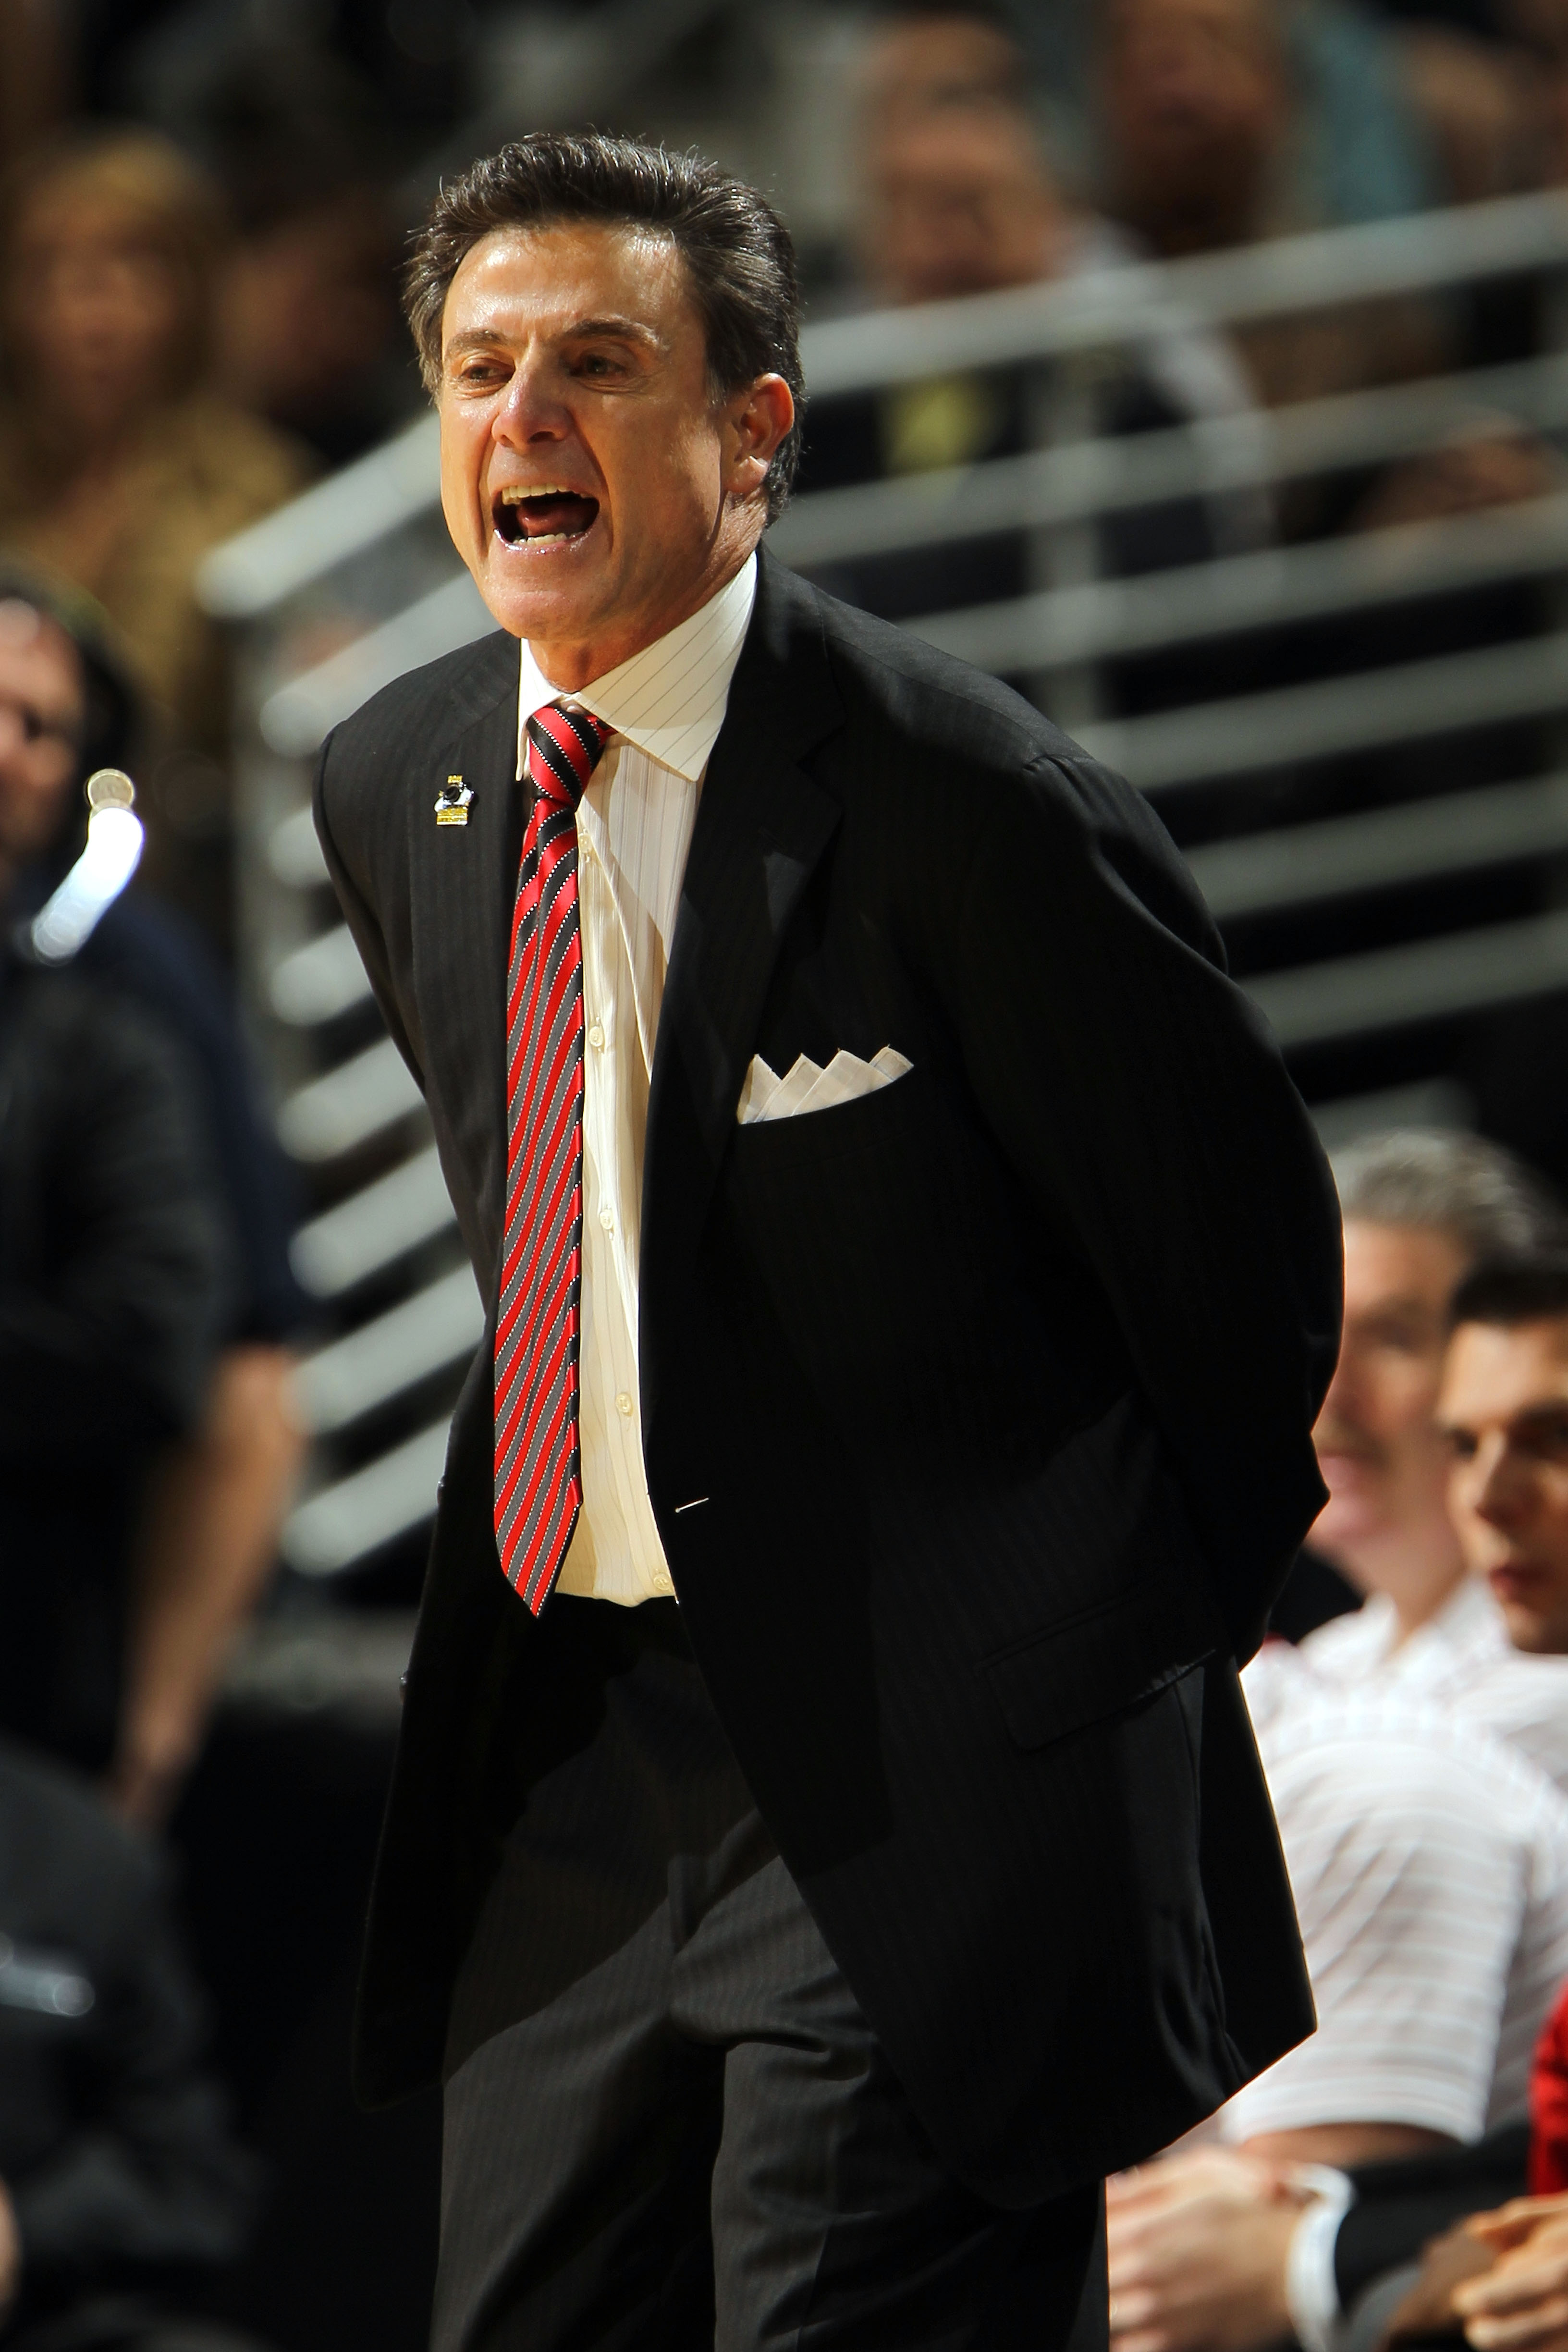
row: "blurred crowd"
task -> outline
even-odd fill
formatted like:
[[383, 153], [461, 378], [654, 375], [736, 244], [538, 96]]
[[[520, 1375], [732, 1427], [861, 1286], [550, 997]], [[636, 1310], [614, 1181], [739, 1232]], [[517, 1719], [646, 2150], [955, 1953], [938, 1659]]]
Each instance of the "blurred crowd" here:
[[[289, 1382], [309, 1321], [287, 1247], [301, 1207], [241, 1007], [236, 652], [200, 600], [205, 555], [405, 422], [420, 397], [397, 320], [396, 258], [433, 154], [483, 113], [451, 26], [504, 16], [495, 8], [77, 5], [0, 0], [0, 2341], [25, 2348], [240, 2347], [192, 2284], [237, 2260], [259, 2194], [204, 2057], [202, 2011], [153, 1854], [203, 1753], [235, 1640], [265, 1601], [304, 1447]], [[1205, 2140], [1110, 2188], [1112, 2327], [1121, 2352], [1234, 2352], [1289, 2338], [1322, 2352], [1465, 2329], [1478, 2352], [1568, 2346], [1568, 1125], [1540, 1178], [1488, 1143], [1425, 1132], [1375, 1138], [1342, 1160], [1350, 1308], [1344, 1353], [1319, 1435], [1331, 1500], [1247, 1685], [1309, 1946], [1319, 2035], [1236, 2100]], [[812, 254], [809, 317], [946, 300], [1568, 184], [1568, 0], [892, 0], [858, 9], [841, 233]], [[816, 406], [807, 420], [802, 494], [1015, 457], [1058, 437], [1140, 436], [1535, 356], [1562, 340], [1556, 297], [1523, 275], [1474, 293], [1336, 306], [1222, 331], [1178, 319], [1079, 371], [957, 370]], [[1460, 429], [1322, 483], [1218, 489], [1103, 516], [1095, 566], [1119, 578], [1517, 504], [1568, 487], [1553, 442], [1478, 398]], [[1109, 708], [1131, 715], [1531, 634], [1549, 625], [1545, 591], [1527, 583], [1451, 596], [1106, 666]], [[822, 584], [893, 619], [979, 605], [1052, 583], [1035, 535], [994, 530], [822, 569]], [[137, 877], [64, 967], [34, 954], [31, 925], [83, 852], [86, 778], [105, 766], [133, 774], [147, 847]], [[1551, 746], [1521, 728], [1422, 755], [1421, 789], [1536, 772]], [[1401, 796], [1397, 752], [1310, 785], [1311, 813]], [[1254, 821], [1287, 816], [1306, 787], [1285, 781]]]

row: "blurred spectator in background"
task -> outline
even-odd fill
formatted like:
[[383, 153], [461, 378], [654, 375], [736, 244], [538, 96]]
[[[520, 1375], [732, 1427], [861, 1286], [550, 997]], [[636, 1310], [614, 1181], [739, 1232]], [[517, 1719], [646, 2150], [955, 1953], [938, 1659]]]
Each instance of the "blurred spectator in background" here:
[[[963, 297], [1125, 266], [1136, 254], [1121, 233], [1069, 200], [1052, 170], [1030, 102], [1027, 63], [999, 11], [947, 5], [892, 6], [876, 24], [865, 61], [858, 146], [862, 163], [855, 244], [866, 300], [889, 306]], [[1247, 421], [1251, 394], [1226, 341], [1200, 330], [1176, 328], [1142, 337], [1119, 371], [1094, 366], [947, 372], [859, 398], [821, 403], [808, 415], [802, 483], [808, 489], [882, 476], [917, 475], [1006, 456], [1095, 430], [1127, 434], [1191, 419]], [[860, 562], [827, 584], [871, 610], [893, 618], [1009, 596], [1049, 582], [1040, 551], [1014, 530]], [[1266, 503], [1255, 494], [1231, 492], [1105, 518], [1099, 529], [1105, 568], [1119, 574], [1256, 545], [1269, 532]]]
[[275, 33], [242, 44], [203, 94], [199, 115], [200, 150], [226, 194], [237, 232], [223, 268], [217, 338], [216, 376], [227, 397], [305, 444], [328, 467], [349, 462], [420, 405], [419, 387], [399, 327], [392, 218], [384, 185], [384, 141], [369, 93], [342, 63], [301, 40]]
[[1568, 1801], [1524, 1757], [1417, 1698], [1326, 1687], [1286, 1644], [1268, 1644], [1243, 1676], [1297, 1902], [1319, 2030], [1222, 2108], [1216, 2128], [1227, 2146], [1178, 2153], [1110, 2185], [1108, 2209], [1112, 2335], [1118, 2352], [1237, 2352], [1291, 2336], [1321, 2351], [1336, 2314], [1332, 2242], [1349, 2197], [1314, 2169], [1434, 2158], [1524, 2117], [1531, 2051], [1568, 1967]]
[[1447, 1507], [1448, 1449], [1436, 1415], [1455, 1288], [1477, 1261], [1501, 1252], [1538, 1251], [1563, 1232], [1561, 1213], [1536, 1180], [1501, 1150], [1478, 1138], [1412, 1131], [1367, 1139], [1336, 1156], [1334, 1165], [1345, 1222], [1346, 1313], [1340, 1360], [1314, 1435], [1330, 1499], [1309, 1540], [1365, 1596], [1363, 1607], [1309, 1633], [1301, 1651], [1319, 1677], [1338, 1686], [1427, 1698], [1520, 1747], [1568, 1790], [1568, 1663], [1520, 1657], [1491, 1595], [1466, 1570], [1464, 1552]]
[[202, 2005], [172, 1933], [154, 1853], [64, 1774], [0, 1742], [0, 2340], [9, 2352], [257, 2352], [223, 2329], [182, 2313], [179, 2305], [240, 2250], [252, 2204], [251, 2168], [230, 2137], [216, 2085], [201, 2071]]
[[62, 11], [54, 0], [0, 0], [0, 154], [12, 165], [30, 144], [53, 128], [66, 110], [69, 96], [68, 44]]
[[1101, 16], [1098, 110], [1104, 145], [1101, 173], [1108, 207], [1157, 252], [1171, 256], [1243, 244], [1291, 230], [1396, 215], [1419, 210], [1437, 194], [1401, 83], [1399, 50], [1374, 15], [1323, 0], [1110, 0]]
[[277, 506], [300, 485], [308, 469], [295, 446], [209, 388], [223, 223], [216, 191], [173, 146], [151, 132], [78, 133], [35, 155], [13, 180], [0, 225], [0, 327], [7, 396], [0, 412], [0, 543], [89, 591], [109, 613], [130, 651], [141, 683], [168, 717], [177, 754], [145, 774], [149, 878], [226, 941], [229, 922], [226, 690], [221, 641], [195, 600], [195, 572], [207, 549]]
[[1549, 110], [1542, 80], [1521, 50], [1447, 25], [1416, 22], [1400, 26], [1397, 35], [1405, 87], [1430, 143], [1444, 203], [1469, 203], [1518, 193], [1550, 173]]
[[[64, 1586], [83, 1573], [123, 1630], [109, 1643], [90, 1720], [67, 1735], [46, 1711], [45, 1682], [18, 1638], [11, 1643], [20, 1715], [0, 1709], [0, 1720], [109, 1773], [117, 1801], [144, 1822], [164, 1811], [198, 1746], [226, 1655], [274, 1562], [278, 1531], [303, 1443], [288, 1407], [289, 1345], [302, 1307], [286, 1260], [291, 1205], [286, 1171], [260, 1101], [226, 982], [202, 941], [137, 887], [109, 909], [66, 975], [16, 971], [14, 993], [45, 1010], [60, 995], [89, 1023], [102, 1004], [109, 1038], [122, 1020], [162, 1058], [179, 1056], [163, 1082], [181, 1095], [163, 1136], [124, 1141], [134, 1163], [121, 1180], [109, 1156], [116, 1104], [96, 1094], [92, 1071], [68, 1062], [35, 1076], [50, 1098], [31, 1136], [9, 1119], [23, 1160], [9, 1168], [0, 1216], [16, 1284], [69, 1289], [90, 1316], [82, 1253], [111, 1244], [110, 1231], [94, 1236], [84, 1195], [122, 1181], [131, 1192], [110, 1200], [135, 1267], [135, 1234], [151, 1249], [165, 1222], [189, 1214], [191, 1264], [143, 1308], [171, 1320], [165, 1349], [142, 1344], [117, 1375], [131, 1385], [154, 1378], [167, 1347], [201, 1348], [148, 1437], [164, 1441], [155, 1469], [119, 1495], [96, 1538], [100, 1555], [73, 1570], [49, 1528], [79, 1508], [68, 1465], [79, 1454], [90, 1468], [92, 1441], [68, 1415], [50, 1433], [47, 1466], [13, 1472], [26, 1486], [27, 1544], [6, 1547], [7, 1574], [46, 1603], [55, 1580], [38, 1566], [61, 1557]], [[127, 761], [135, 735], [135, 696], [89, 600], [0, 567], [0, 903], [10, 923], [37, 908], [81, 846], [81, 778], [93, 765]], [[23, 1253], [25, 1200], [55, 1181], [68, 1189], [50, 1210], [51, 1249], [36, 1262]], [[222, 1223], [230, 1273], [218, 1315], [203, 1235], [214, 1215]]]
[[[1470, 1963], [1506, 1903], [1465, 1846], [1468, 1800], [1453, 1790], [1414, 1843], [1432, 1770], [1387, 1778], [1353, 1728], [1422, 1713], [1462, 1752], [1455, 1714], [1485, 1722], [1550, 1765], [1552, 1727], [1535, 1704], [1568, 1669], [1568, 1275], [1559, 1221], [1517, 1164], [1473, 1139], [1409, 1135], [1372, 1139], [1335, 1162], [1347, 1219], [1347, 1315], [1342, 1379], [1331, 1389], [1318, 1438], [1342, 1558], [1377, 1581], [1363, 1616], [1396, 1637], [1341, 1658], [1346, 1679], [1323, 1681], [1314, 1666], [1353, 1641], [1360, 1621], [1341, 1619], [1295, 1653], [1271, 1643], [1245, 1675], [1311, 1961], [1321, 2032], [1233, 2102], [1225, 2121], [1255, 2158], [1364, 2162], [1364, 2146], [1260, 2144], [1258, 2127], [1321, 2095], [1391, 2105], [1394, 2076], [1442, 2078], [1487, 2011]], [[1133, 2352], [1140, 2328], [1159, 2325], [1168, 2348], [1266, 2344], [1290, 2326], [1309, 2348], [1378, 2276], [1411, 2263], [1435, 2231], [1524, 2181], [1518, 2132], [1525, 2028], [1552, 1961], [1514, 1965], [1489, 2106], [1450, 2135], [1471, 2147], [1421, 2166], [1375, 2168], [1335, 2186], [1216, 2153], [1163, 2162], [1112, 2195], [1113, 2285]], [[1487, 2260], [1473, 2238], [1456, 2269], [1447, 2248], [1412, 2334], [1456, 2325], [1446, 2300], [1457, 2278]], [[1530, 2101], [1539, 2119], [1568, 2024], [1559, 2009], [1542, 2042]], [[1435, 1438], [1453, 1516], [1450, 1543], [1431, 1524]], [[1471, 1874], [1472, 1902], [1440, 1923], [1441, 1889]], [[1470, 1639], [1453, 1638], [1452, 1559], [1457, 1551]], [[1463, 2017], [1444, 2010], [1443, 1989], [1468, 1985]], [[1510, 1675], [1495, 1651], [1499, 1624], [1511, 1642]], [[1481, 1801], [1500, 1824], [1508, 1808], [1494, 1790]]]
[[10, 951], [0, 978], [0, 1725], [91, 1769], [108, 1769], [116, 1741], [131, 1551], [152, 1465], [162, 1447], [198, 1423], [222, 1306], [222, 1234], [192, 1087], [177, 1052], [144, 1016], [75, 972], [33, 967]]
[[[1436, 194], [1402, 83], [1397, 51], [1375, 19], [1321, 0], [1288, 9], [1281, 0], [1110, 0], [1101, 20], [1097, 112], [1103, 148], [1100, 173], [1108, 209], [1156, 253], [1169, 257], [1254, 242], [1284, 233], [1417, 211]], [[1423, 304], [1385, 302], [1243, 325], [1236, 333], [1259, 398], [1269, 406], [1426, 371], [1442, 349], [1436, 317]]]
[[1474, 1268], [1456, 1293], [1437, 1415], [1450, 1457], [1448, 1505], [1471, 1578], [1486, 1584], [1517, 1651], [1549, 1657], [1568, 1654], [1568, 1254], [1498, 1258]]
[[[1560, 1253], [1484, 1261], [1459, 1285], [1437, 1412], [1451, 1452], [1450, 1505], [1471, 1574], [1487, 1577], [1518, 1648], [1538, 1656], [1568, 1654], [1568, 1257]], [[1372, 2206], [1358, 2234], [1376, 2249], [1397, 2297], [1383, 2318], [1384, 2341], [1438, 2337], [1462, 2327], [1478, 2352], [1544, 2352], [1568, 2336], [1568, 1997], [1561, 1995], [1537, 2050], [1531, 2078], [1529, 2185], [1536, 2194], [1487, 2211], [1489, 2179], [1461, 2160], [1432, 2166], [1425, 2179], [1358, 2182]], [[1271, 2228], [1259, 2204], [1244, 2222], [1239, 2201], [1233, 2208], [1229, 2252], [1233, 2277], [1243, 2242], [1259, 2251]], [[1441, 2225], [1468, 2210], [1464, 2221], [1427, 2247], [1417, 2274], [1408, 2266]], [[1300, 2284], [1304, 2264], [1298, 2251], [1289, 2267]], [[1337, 2247], [1333, 2266], [1342, 2278], [1348, 2269]]]
[[1171, 256], [1245, 243], [1296, 225], [1289, 173], [1297, 94], [1284, 26], [1272, 0], [1113, 0], [1100, 20], [1100, 109], [1105, 148], [1102, 173], [1108, 207], [1157, 253]]

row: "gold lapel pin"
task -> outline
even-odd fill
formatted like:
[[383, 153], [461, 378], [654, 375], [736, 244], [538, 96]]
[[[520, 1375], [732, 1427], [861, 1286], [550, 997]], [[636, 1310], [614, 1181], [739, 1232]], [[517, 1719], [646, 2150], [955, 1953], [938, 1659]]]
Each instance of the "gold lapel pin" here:
[[437, 825], [467, 825], [468, 811], [473, 796], [472, 791], [465, 783], [461, 773], [448, 776], [434, 804]]

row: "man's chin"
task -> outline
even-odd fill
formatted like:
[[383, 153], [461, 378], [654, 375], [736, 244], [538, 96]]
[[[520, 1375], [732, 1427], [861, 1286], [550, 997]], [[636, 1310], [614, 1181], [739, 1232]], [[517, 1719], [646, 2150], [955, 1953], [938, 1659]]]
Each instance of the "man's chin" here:
[[501, 628], [515, 636], [544, 641], [565, 640], [592, 635], [595, 625], [603, 625], [606, 595], [601, 548], [591, 544], [597, 533], [592, 530], [576, 540], [533, 550], [494, 541], [473, 573], [485, 604]]
[[1486, 1580], [1505, 1623], [1510, 1643], [1518, 1651], [1533, 1655], [1568, 1655], [1568, 1592], [1558, 1580], [1541, 1571], [1510, 1567], [1489, 1572]]

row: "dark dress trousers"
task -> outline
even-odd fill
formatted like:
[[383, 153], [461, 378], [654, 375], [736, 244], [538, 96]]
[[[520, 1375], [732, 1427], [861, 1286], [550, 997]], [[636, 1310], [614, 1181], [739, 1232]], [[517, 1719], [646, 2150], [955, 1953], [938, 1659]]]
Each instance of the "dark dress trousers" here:
[[[1311, 2029], [1312, 2014], [1286, 1876], [1236, 1678], [1321, 1496], [1309, 1432], [1337, 1349], [1340, 1233], [1330, 1178], [1305, 1113], [1167, 836], [1143, 803], [1005, 688], [805, 586], [763, 555], [754, 613], [707, 774], [684, 880], [651, 1076], [640, 1265], [640, 1404], [647, 1484], [694, 1660], [765, 1826], [935, 2147], [956, 2178], [1000, 2206], [1028, 2206], [1163, 2146]], [[391, 1029], [425, 1090], [465, 1241], [492, 1301], [503, 1218], [503, 979], [524, 815], [515, 774], [518, 650], [499, 634], [396, 682], [331, 737], [318, 772], [317, 822], [338, 890]], [[493, 1537], [490, 1341], [485, 1340], [455, 1419], [370, 1922], [358, 2032], [357, 2083], [371, 2102], [396, 2097], [440, 2071], [455, 1978], [526, 1793], [589, 1736], [550, 1675], [551, 1638], [500, 1577]], [[748, 1066], [888, 1046], [913, 1067], [878, 1093], [819, 1113], [740, 1128], [735, 1110]], [[474, 794], [466, 826], [437, 826], [436, 793], [459, 772]]]

